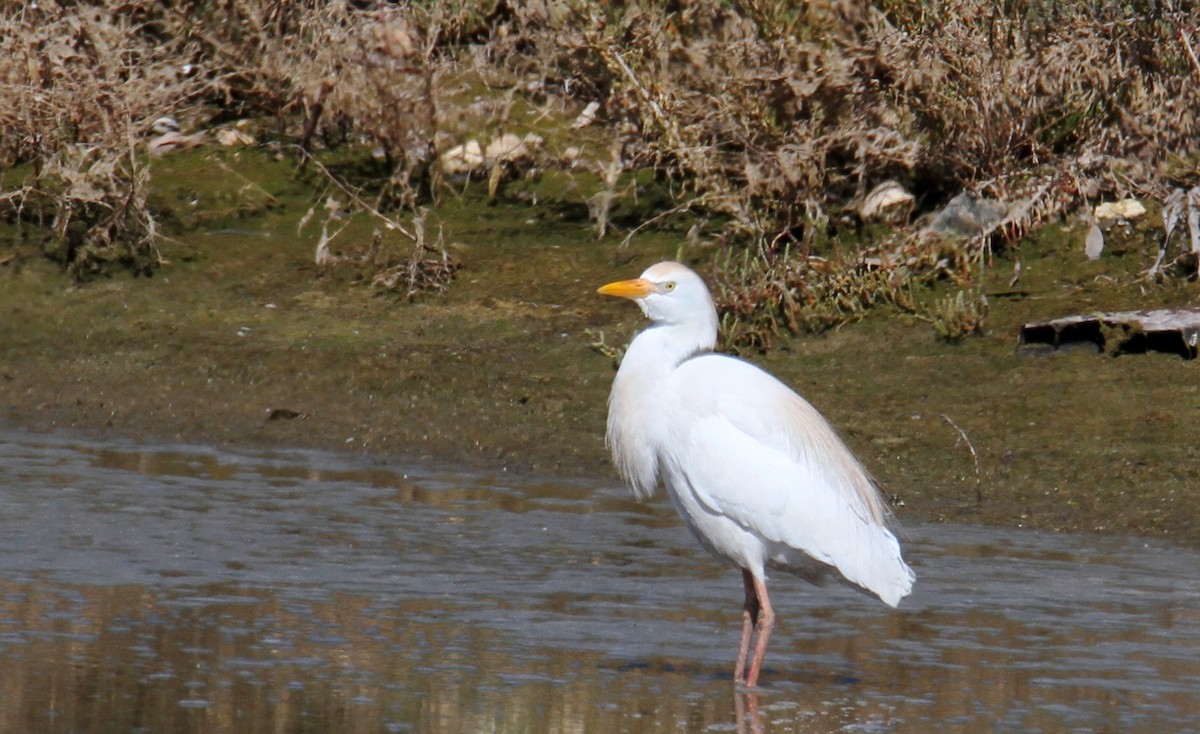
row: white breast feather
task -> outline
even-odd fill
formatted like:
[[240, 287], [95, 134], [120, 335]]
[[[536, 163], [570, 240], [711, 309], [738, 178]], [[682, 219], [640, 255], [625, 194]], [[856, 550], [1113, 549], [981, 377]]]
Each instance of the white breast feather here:
[[646, 499], [653, 495], [658, 482], [658, 442], [655, 436], [658, 426], [657, 418], [644, 398], [646, 391], [643, 379], [626, 373], [618, 373], [610, 396], [606, 440], [619, 474], [638, 499]]

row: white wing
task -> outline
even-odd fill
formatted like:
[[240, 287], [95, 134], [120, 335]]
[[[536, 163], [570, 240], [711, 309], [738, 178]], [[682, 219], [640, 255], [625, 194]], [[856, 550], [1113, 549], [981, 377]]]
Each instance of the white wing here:
[[697, 499], [711, 511], [723, 515], [766, 541], [771, 561], [782, 566], [803, 566], [801, 554], [836, 568], [847, 580], [873, 592], [892, 607], [910, 591], [915, 576], [901, 558], [898, 541], [886, 527], [886, 508], [868, 475], [817, 411], [778, 380], [747, 362], [720, 355], [706, 355], [685, 361], [671, 377], [671, 394], [664, 403], [672, 413], [669, 423], [676, 433], [668, 443], [679, 454], [668, 459], [681, 469]]

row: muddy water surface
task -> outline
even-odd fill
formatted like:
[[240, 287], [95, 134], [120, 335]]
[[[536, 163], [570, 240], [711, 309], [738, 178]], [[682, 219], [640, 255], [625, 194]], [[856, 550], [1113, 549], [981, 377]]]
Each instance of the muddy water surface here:
[[0, 732], [125, 732], [310, 731], [333, 732], [994, 731], [1200, 731], [1200, 554], [1138, 538], [1057, 535], [953, 526], [907, 526], [907, 555], [919, 576], [917, 591], [895, 612], [841, 587], [817, 589], [783, 576], [772, 580], [780, 620], [759, 695], [735, 696], [730, 679], [741, 593], [738, 575], [698, 551], [664, 502], [636, 505], [615, 482], [542, 481], [381, 463], [375, 458], [305, 452], [229, 453], [198, 447], [100, 443], [0, 432]]

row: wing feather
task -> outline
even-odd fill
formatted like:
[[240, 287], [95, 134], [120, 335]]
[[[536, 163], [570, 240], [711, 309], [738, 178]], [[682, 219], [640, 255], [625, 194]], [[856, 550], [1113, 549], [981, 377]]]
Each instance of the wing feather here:
[[899, 544], [886, 526], [887, 510], [873, 482], [819, 412], [782, 383], [750, 363], [720, 355], [707, 355], [687, 361], [676, 370], [666, 404], [676, 411], [669, 423], [679, 434], [667, 442], [680, 455], [665, 457], [685, 475], [689, 488], [708, 510], [726, 517], [765, 540], [777, 565], [802, 566], [800, 554], [836, 568], [850, 581], [876, 593], [892, 605], [912, 587], [912, 573], [900, 558]]

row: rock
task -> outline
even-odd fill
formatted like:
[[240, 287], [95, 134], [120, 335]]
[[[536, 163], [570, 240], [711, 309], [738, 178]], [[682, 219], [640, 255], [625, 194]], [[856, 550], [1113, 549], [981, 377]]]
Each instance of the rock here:
[[175, 131], [169, 131], [152, 139], [148, 143], [149, 152], [154, 156], [161, 156], [173, 151], [187, 149], [199, 146], [203, 143], [204, 137], [203, 131], [190, 135], [184, 135]]
[[472, 139], [463, 145], [452, 147], [441, 156], [441, 164], [444, 172], [451, 175], [470, 173], [493, 167], [498, 163], [514, 163], [532, 158], [533, 152], [542, 146], [543, 140], [540, 136], [531, 133], [522, 138], [512, 133], [505, 133], [494, 139], [484, 149], [477, 140]]
[[523, 140], [526, 148], [531, 154], [541, 148], [545, 140], [541, 136], [534, 133], [527, 133]]
[[864, 199], [858, 210], [859, 216], [864, 220], [869, 220], [877, 218], [886, 219], [901, 215], [905, 217], [911, 213], [915, 200], [912, 194], [894, 180], [888, 180], [875, 187]]
[[594, 122], [600, 107], [600, 103], [596, 101], [591, 101], [577, 117], [572, 124], [572, 128], [579, 129], [587, 126]]
[[253, 136], [240, 129], [227, 127], [221, 129], [216, 132], [217, 141], [222, 145], [227, 147], [239, 145], [252, 145], [256, 142]]
[[484, 157], [482, 148], [477, 140], [471, 139], [462, 145], [456, 146], [445, 152], [441, 157], [441, 164], [444, 172], [451, 175], [470, 173], [482, 167], [484, 163]]
[[506, 133], [495, 139], [488, 145], [484, 155], [485, 163], [492, 164], [499, 162], [514, 162], [530, 158], [534, 150], [542, 145], [543, 139], [537, 135], [529, 132], [523, 139], [512, 133]]
[[1106, 202], [1096, 206], [1093, 213], [1096, 222], [1102, 226], [1117, 220], [1126, 220], [1131, 221], [1145, 214], [1147, 209], [1137, 200], [1130, 198], [1115, 202]]
[[506, 133], [495, 139], [487, 146], [484, 157], [488, 162], [515, 160], [527, 156], [528, 152], [525, 148], [522, 139], [513, 133]]
[[177, 132], [181, 129], [178, 122], [173, 116], [163, 116], [156, 119], [151, 125], [151, 131], [159, 135], [165, 134], [169, 132]]
[[927, 233], [945, 234], [966, 237], [975, 237], [990, 231], [1003, 221], [1010, 207], [1004, 201], [981, 199], [971, 192], [965, 191], [954, 198], [940, 211], [934, 217], [923, 231]]
[[1085, 252], [1089, 260], [1097, 260], [1101, 256], [1104, 246], [1104, 235], [1100, 228], [1097, 224], [1091, 223], [1085, 242]]

